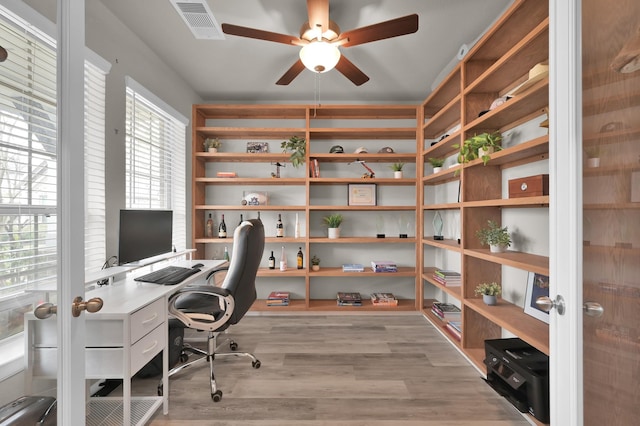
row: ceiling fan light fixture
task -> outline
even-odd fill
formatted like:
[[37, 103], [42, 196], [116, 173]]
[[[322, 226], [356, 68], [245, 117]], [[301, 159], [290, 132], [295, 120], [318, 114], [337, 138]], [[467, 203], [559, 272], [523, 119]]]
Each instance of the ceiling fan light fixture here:
[[312, 41], [301, 48], [299, 55], [302, 62], [307, 69], [317, 73], [323, 73], [332, 70], [337, 64], [341, 56], [339, 49], [334, 45], [325, 41]]

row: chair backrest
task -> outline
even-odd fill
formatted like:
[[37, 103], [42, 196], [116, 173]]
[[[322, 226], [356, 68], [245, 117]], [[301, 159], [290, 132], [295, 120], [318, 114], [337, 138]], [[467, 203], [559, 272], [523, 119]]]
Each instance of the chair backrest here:
[[263, 223], [258, 219], [251, 219], [242, 222], [234, 231], [233, 245], [229, 267], [225, 278], [221, 286], [233, 295], [235, 302], [235, 309], [229, 323], [234, 324], [238, 322], [250, 308], [257, 298], [255, 283], [257, 272], [263, 255], [265, 238]]

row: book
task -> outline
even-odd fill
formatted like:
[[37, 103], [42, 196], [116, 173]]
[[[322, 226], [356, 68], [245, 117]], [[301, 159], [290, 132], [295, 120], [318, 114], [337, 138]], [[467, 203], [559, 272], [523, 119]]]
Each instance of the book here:
[[371, 261], [371, 266], [373, 271], [376, 272], [397, 272], [397, 266], [395, 262], [391, 261]]
[[217, 177], [224, 178], [233, 178], [237, 177], [237, 174], [234, 172], [217, 172]]
[[281, 291], [274, 291], [269, 294], [266, 302], [267, 306], [288, 306], [290, 298], [290, 293]]
[[457, 341], [461, 341], [462, 336], [461, 331], [457, 330], [451, 323], [447, 323], [445, 326], [445, 330]]
[[338, 306], [362, 306], [362, 301], [361, 296], [359, 292], [337, 292], [337, 302]]
[[443, 320], [455, 320], [459, 319], [461, 314], [461, 310], [456, 306], [452, 304], [439, 302], [434, 302], [431, 309], [434, 314], [438, 317]]
[[436, 269], [433, 274], [433, 277], [435, 281], [445, 286], [461, 286], [461, 277], [460, 273], [455, 271], [449, 270]]
[[373, 306], [397, 306], [398, 301], [393, 294], [394, 293], [382, 292], [371, 293], [371, 301]]
[[320, 169], [319, 162], [317, 159], [313, 159], [313, 165], [314, 169], [315, 177], [320, 177]]
[[365, 267], [361, 264], [343, 264], [342, 267], [343, 272], [363, 272]]

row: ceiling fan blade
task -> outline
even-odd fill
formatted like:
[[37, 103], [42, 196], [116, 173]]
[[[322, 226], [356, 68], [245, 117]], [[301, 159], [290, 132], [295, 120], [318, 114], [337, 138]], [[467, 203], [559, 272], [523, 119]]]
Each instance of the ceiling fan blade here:
[[301, 42], [297, 37], [283, 34], [266, 31], [230, 24], [222, 23], [222, 31], [226, 34], [250, 38], [281, 43], [291, 45], [297, 45]]
[[342, 54], [338, 63], [335, 68], [357, 86], [359, 86], [369, 81], [369, 77], [365, 74]]
[[309, 21], [309, 27], [313, 29], [321, 26], [322, 33], [326, 32], [329, 28], [329, 0], [307, 0], [307, 5]]
[[348, 42], [341, 44], [345, 47], [353, 46], [403, 35], [414, 33], [418, 30], [418, 14], [413, 14], [399, 18], [344, 32], [339, 37], [340, 40], [348, 38]]
[[276, 83], [278, 85], [288, 85], [306, 68], [300, 59], [298, 59], [285, 73]]

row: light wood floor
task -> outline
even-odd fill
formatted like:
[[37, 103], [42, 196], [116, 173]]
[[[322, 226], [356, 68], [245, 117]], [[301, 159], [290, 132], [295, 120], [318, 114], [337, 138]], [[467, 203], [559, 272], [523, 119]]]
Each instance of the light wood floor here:
[[[207, 364], [185, 371], [171, 378], [169, 415], [164, 416], [160, 409], [151, 420], [150, 425], [281, 426], [361, 426], [365, 425], [386, 426], [464, 426], [500, 426], [529, 424], [513, 407], [484, 383], [479, 373], [419, 314], [409, 315], [246, 316], [230, 333], [239, 345], [239, 350], [253, 352], [262, 362], [261, 368], [253, 370], [248, 359], [234, 358], [216, 361], [216, 379], [224, 394], [221, 402], [215, 403], [210, 398]], [[139, 390], [145, 387], [153, 394], [157, 380], [138, 380], [134, 387]]]

